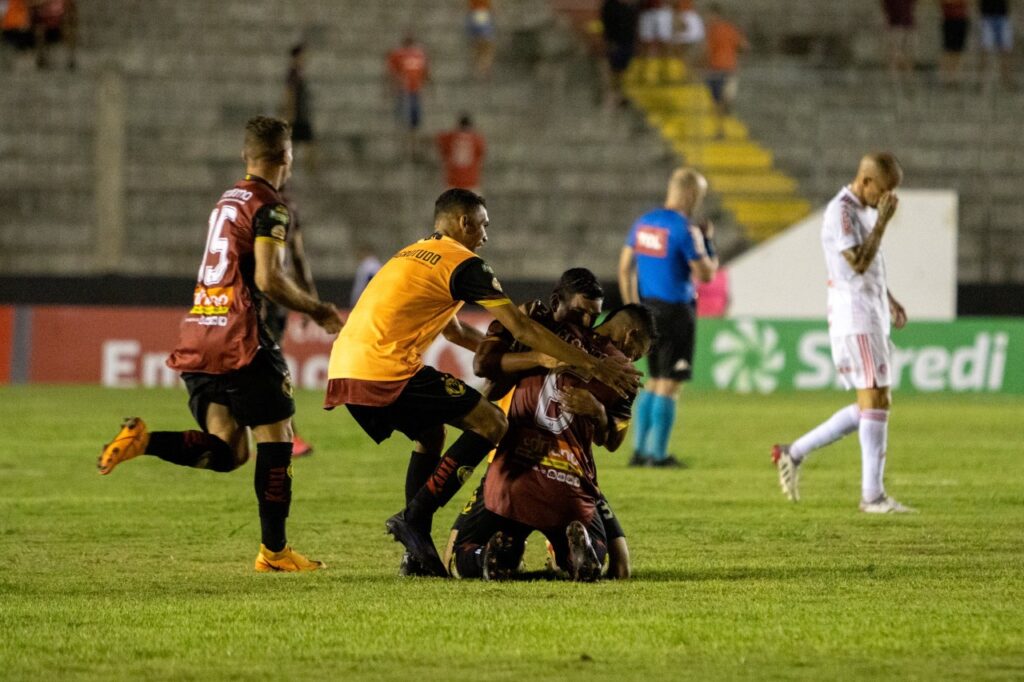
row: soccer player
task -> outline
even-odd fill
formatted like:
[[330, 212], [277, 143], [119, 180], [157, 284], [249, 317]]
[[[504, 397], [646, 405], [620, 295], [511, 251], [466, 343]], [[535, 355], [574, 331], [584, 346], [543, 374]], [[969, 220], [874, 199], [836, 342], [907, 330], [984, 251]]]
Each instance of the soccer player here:
[[[446, 504], [504, 433], [508, 423], [500, 410], [459, 379], [423, 364], [422, 355], [438, 335], [475, 352], [484, 337], [479, 331], [462, 325], [455, 315], [466, 300], [484, 306], [521, 343], [577, 369], [584, 377], [599, 379], [624, 395], [639, 382], [634, 369], [613, 358], [596, 358], [564, 342], [529, 317], [509, 301], [492, 269], [474, 253], [487, 241], [488, 214], [482, 197], [466, 189], [449, 189], [435, 203], [433, 234], [398, 251], [368, 284], [331, 351], [325, 408], [345, 405], [362, 428], [379, 444], [397, 429], [415, 442], [406, 477], [406, 508], [386, 521], [387, 531], [404, 545], [423, 573], [442, 576], [447, 574], [430, 536], [432, 518], [437, 509]], [[443, 455], [445, 424], [456, 426], [464, 432]]]
[[[496, 321], [491, 323], [474, 359], [474, 367], [477, 374], [489, 380], [482, 394], [495, 401], [506, 415], [511, 407], [513, 387], [524, 372], [539, 368], [554, 369], [558, 364], [549, 356], [533, 352], [520, 344]], [[538, 299], [524, 306], [524, 310], [533, 319], [553, 330], [560, 324], [568, 322], [588, 330], [601, 311], [604, 294], [603, 289], [594, 274], [586, 268], [573, 268], [563, 273], [550, 296], [550, 307]], [[626, 579], [630, 573], [628, 548], [623, 530], [606, 499], [601, 499], [600, 504], [605, 523], [609, 549], [609, 576]], [[467, 518], [482, 509], [486, 474], [454, 522], [443, 558], [444, 564], [450, 568], [456, 539]]]
[[703, 282], [711, 282], [718, 267], [713, 241], [713, 226], [709, 223], [702, 227], [692, 225], [692, 218], [699, 209], [707, 192], [707, 180], [691, 168], [678, 168], [671, 175], [664, 207], [644, 214], [634, 223], [620, 255], [618, 279], [623, 302], [641, 302], [653, 309], [659, 333], [648, 359], [650, 381], [636, 403], [635, 453], [631, 464], [638, 466], [679, 467], [681, 462], [666, 452], [675, 419], [677, 395], [682, 383], [691, 379], [696, 326], [694, 277]]
[[[607, 552], [607, 540], [592, 446], [595, 442], [613, 451], [623, 442], [633, 396], [621, 397], [596, 381], [585, 382], [570, 371], [531, 371], [516, 384], [509, 416], [509, 429], [499, 445], [484, 486], [484, 504], [468, 516], [456, 541], [454, 565], [459, 577], [507, 578], [517, 570], [526, 537], [534, 530], [542, 532], [553, 547], [556, 564], [576, 581], [597, 580]], [[649, 350], [655, 328], [653, 314], [644, 306], [629, 304], [612, 312], [594, 331], [565, 322], [557, 327], [559, 335], [593, 354], [638, 360]]]
[[249, 430], [256, 440], [255, 488], [261, 524], [262, 542], [254, 567], [259, 572], [316, 570], [325, 566], [321, 561], [309, 560], [287, 544], [286, 523], [291, 501], [292, 416], [295, 410], [290, 376], [280, 349], [261, 318], [267, 299], [305, 314], [330, 333], [337, 333], [343, 325], [336, 307], [312, 297], [286, 275], [284, 258], [291, 215], [278, 190], [289, 178], [293, 158], [289, 125], [283, 120], [259, 116], [246, 124], [243, 155], [247, 176], [222, 195], [209, 219], [209, 231], [191, 308], [182, 322], [179, 343], [168, 360], [168, 366], [180, 371], [189, 393], [189, 407], [201, 429], [182, 432], [150, 432], [142, 419], [132, 417], [102, 453], [98, 463], [99, 473], [106, 475], [121, 463], [145, 453], [182, 466], [226, 472], [236, 469], [249, 459]]
[[855, 180], [839, 191], [826, 208], [822, 232], [822, 242], [828, 274], [828, 317], [833, 359], [840, 378], [845, 386], [856, 390], [856, 402], [841, 409], [824, 422], [789, 445], [777, 444], [772, 449], [772, 458], [778, 469], [780, 484], [785, 495], [794, 502], [799, 500], [798, 475], [805, 458], [813, 451], [856, 431], [860, 440], [862, 459], [862, 489], [860, 510], [869, 513], [903, 513], [913, 511], [887, 495], [883, 484], [890, 403], [891, 367], [890, 324], [900, 330], [907, 322], [906, 312], [891, 294], [886, 283], [886, 268], [880, 246], [887, 227], [897, 208], [898, 199], [894, 191], [902, 181], [902, 168], [892, 153], [867, 154], [861, 161]]

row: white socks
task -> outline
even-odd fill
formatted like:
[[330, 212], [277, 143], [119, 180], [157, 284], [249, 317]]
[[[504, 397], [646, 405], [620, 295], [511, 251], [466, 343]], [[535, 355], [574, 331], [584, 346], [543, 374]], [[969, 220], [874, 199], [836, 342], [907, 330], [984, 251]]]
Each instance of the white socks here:
[[887, 443], [888, 410], [870, 409], [862, 411], [859, 428], [859, 437], [862, 454], [862, 500], [869, 502], [875, 500], [884, 494], [883, 480]]
[[[811, 452], [834, 442], [856, 430], [861, 420], [861, 413], [856, 402], [839, 410], [826, 421], [799, 438], [790, 447], [790, 454], [796, 461], [801, 461]], [[865, 442], [862, 434], [861, 441]]]

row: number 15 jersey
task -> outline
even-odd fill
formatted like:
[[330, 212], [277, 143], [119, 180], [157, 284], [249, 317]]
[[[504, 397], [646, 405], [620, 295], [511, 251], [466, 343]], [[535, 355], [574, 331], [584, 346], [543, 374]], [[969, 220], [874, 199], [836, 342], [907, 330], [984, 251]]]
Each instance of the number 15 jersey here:
[[248, 365], [261, 347], [274, 348], [277, 344], [262, 323], [260, 313], [266, 299], [255, 285], [255, 241], [267, 239], [284, 247], [290, 222], [290, 214], [277, 189], [264, 179], [249, 175], [222, 195], [210, 217], [206, 245], [193, 296], [192, 307], [181, 323], [179, 343], [167, 361], [168, 366], [178, 371], [223, 374]]

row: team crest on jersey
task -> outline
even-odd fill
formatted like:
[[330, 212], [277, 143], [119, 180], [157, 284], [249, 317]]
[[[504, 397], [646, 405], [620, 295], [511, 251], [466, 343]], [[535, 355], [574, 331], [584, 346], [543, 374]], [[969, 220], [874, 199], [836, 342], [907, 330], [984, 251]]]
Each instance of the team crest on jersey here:
[[462, 466], [457, 469], [457, 476], [460, 484], [464, 484], [471, 476], [475, 468], [468, 466]]
[[294, 390], [292, 382], [290, 375], [286, 374], [283, 380], [282, 385], [282, 392], [290, 398], [293, 397]]
[[448, 396], [457, 397], [464, 395], [466, 391], [466, 386], [460, 379], [448, 374], [444, 374], [444, 386]]

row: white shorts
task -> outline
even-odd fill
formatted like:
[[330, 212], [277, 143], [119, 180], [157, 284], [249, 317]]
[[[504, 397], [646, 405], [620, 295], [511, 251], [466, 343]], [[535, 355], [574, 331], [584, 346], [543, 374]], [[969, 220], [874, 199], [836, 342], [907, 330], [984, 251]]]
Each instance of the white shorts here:
[[877, 333], [831, 337], [832, 356], [840, 380], [847, 389], [865, 389], [877, 387], [887, 387], [892, 385], [891, 369], [892, 345], [890, 340], [886, 335]]
[[657, 42], [667, 43], [671, 40], [673, 29], [673, 10], [667, 7], [643, 11], [639, 18], [638, 36], [640, 41], [644, 43]]

